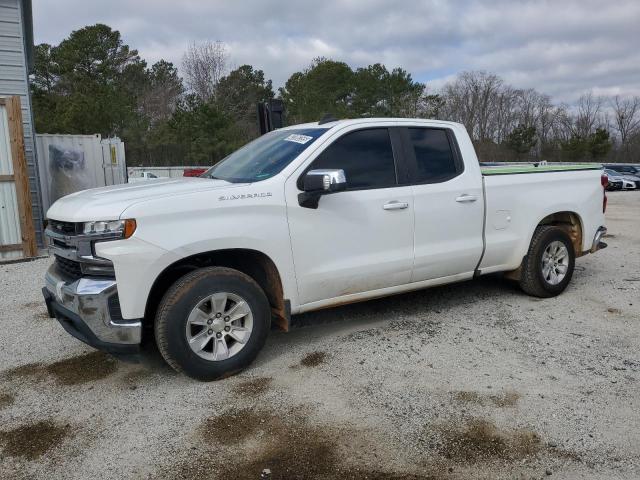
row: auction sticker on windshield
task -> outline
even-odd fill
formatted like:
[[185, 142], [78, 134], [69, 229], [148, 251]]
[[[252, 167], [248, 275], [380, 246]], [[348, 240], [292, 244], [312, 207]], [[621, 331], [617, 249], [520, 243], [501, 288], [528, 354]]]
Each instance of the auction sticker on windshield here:
[[311, 140], [313, 139], [313, 137], [305, 135], [296, 134], [292, 134], [284, 138], [284, 140], [301, 144], [305, 144]]

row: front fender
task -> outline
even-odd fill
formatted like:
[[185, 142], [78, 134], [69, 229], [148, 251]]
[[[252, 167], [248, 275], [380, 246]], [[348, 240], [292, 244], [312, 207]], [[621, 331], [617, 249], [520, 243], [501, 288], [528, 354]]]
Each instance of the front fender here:
[[106, 243], [96, 246], [96, 253], [114, 263], [122, 312], [125, 319], [144, 317], [147, 298], [156, 279], [168, 266], [184, 258], [206, 252], [230, 249], [249, 249], [263, 253], [275, 263], [281, 277], [284, 296], [296, 306], [298, 297], [282, 185], [265, 183], [261, 188], [252, 187], [248, 192], [267, 191], [269, 196], [241, 196], [249, 187], [234, 189], [237, 200], [228, 200], [219, 192], [197, 192], [177, 197], [156, 199], [134, 205], [123, 212], [122, 218], [135, 218], [137, 222], [136, 232], [130, 239]]

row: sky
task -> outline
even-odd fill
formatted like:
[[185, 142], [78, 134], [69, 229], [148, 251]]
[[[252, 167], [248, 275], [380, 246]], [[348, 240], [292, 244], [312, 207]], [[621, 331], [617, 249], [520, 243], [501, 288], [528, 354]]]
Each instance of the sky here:
[[583, 93], [591, 91], [597, 95], [640, 95], [640, 0], [555, 0], [497, 0], [493, 1], [449, 0], [384, 1], [380, 0], [300, 0], [293, 2], [266, 0], [33, 0], [35, 42], [57, 44], [74, 30], [90, 24], [104, 23], [121, 32], [125, 43], [136, 49], [149, 64], [163, 58], [178, 65], [189, 43], [220, 40], [227, 44], [232, 67], [247, 63], [263, 70], [276, 87], [282, 86], [290, 74], [307, 66], [314, 57], [322, 56], [347, 62], [353, 68], [379, 62], [390, 68], [402, 67], [434, 91], [464, 70], [483, 70], [497, 74], [516, 88], [534, 88], [560, 102], [571, 104]]

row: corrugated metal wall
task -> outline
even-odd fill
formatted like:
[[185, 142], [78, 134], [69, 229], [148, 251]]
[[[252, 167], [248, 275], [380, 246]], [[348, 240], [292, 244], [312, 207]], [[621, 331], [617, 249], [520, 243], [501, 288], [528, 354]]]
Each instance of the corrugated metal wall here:
[[[41, 186], [43, 210], [45, 214], [53, 202], [59, 198], [61, 193], [65, 195], [80, 190], [115, 184], [125, 183], [126, 164], [124, 143], [118, 138], [102, 139], [100, 134], [88, 135], [44, 134], [36, 134], [36, 148], [39, 161], [39, 173]], [[71, 152], [82, 152], [84, 163], [84, 168], [77, 170], [68, 169], [63, 172], [51, 163], [51, 153], [55, 150], [67, 150]], [[60, 181], [65, 185], [61, 189]]]
[[103, 163], [104, 169], [105, 185], [113, 185], [126, 183], [127, 180], [126, 175], [125, 145], [119, 138], [115, 137], [113, 138], [103, 139], [101, 142], [103, 153]]
[[[0, 245], [13, 245], [22, 243], [19, 213], [17, 197], [15, 187], [15, 182], [6, 182], [0, 181]], [[5, 107], [0, 105], [0, 175], [14, 175], [11, 151], [7, 112]], [[13, 259], [22, 257], [23, 251], [8, 251], [4, 252], [0, 251], [0, 260]]]
[[22, 20], [22, 2], [18, 0], [0, 0], [0, 96], [6, 96], [19, 95], [21, 100], [26, 160], [27, 162], [34, 223], [38, 246], [43, 247], [43, 223], [40, 190], [40, 185], [34, 145], [33, 124], [31, 114], [31, 109], [25, 53], [24, 36], [24, 28]]

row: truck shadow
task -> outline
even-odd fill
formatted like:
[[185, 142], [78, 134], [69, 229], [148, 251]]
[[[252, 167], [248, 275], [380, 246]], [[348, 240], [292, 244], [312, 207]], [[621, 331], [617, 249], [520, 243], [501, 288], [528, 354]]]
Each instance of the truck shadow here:
[[[285, 333], [274, 329], [268, 339], [264, 349], [253, 365], [263, 365], [281, 356], [282, 352], [303, 343], [334, 341], [336, 337], [348, 338], [383, 328], [393, 323], [402, 323], [409, 321], [418, 325], [424, 322], [421, 335], [428, 335], [437, 330], [437, 326], [446, 315], [448, 310], [456, 308], [459, 314], [461, 307], [469, 309], [470, 316], [472, 306], [478, 302], [511, 303], [527, 299], [532, 302], [540, 301], [528, 296], [519, 289], [517, 283], [506, 279], [500, 274], [491, 274], [474, 280], [424, 289], [383, 298], [344, 305], [292, 316], [290, 331]], [[500, 316], [496, 314], [497, 322]]]
[[[448, 309], [472, 304], [498, 298], [504, 301], [520, 298], [530, 298], [520, 290], [516, 283], [503, 278], [502, 274], [491, 274], [474, 280], [425, 289], [397, 295], [339, 306], [292, 316], [289, 333], [280, 331], [274, 326], [263, 350], [252, 365], [259, 366], [279, 357], [283, 348], [309, 339], [320, 340], [324, 337], [340, 335], [366, 328], [375, 328], [396, 320], [410, 318], [414, 319], [422, 318], [427, 322], [438, 321], [439, 314], [446, 314]], [[144, 344], [140, 355], [130, 361], [153, 371], [169, 375], [176, 374], [164, 362], [154, 341], [151, 339]]]
[[506, 279], [500, 274], [492, 274], [474, 280], [424, 289], [392, 296], [339, 306], [293, 316], [291, 320], [291, 333], [303, 328], [336, 323], [353, 323], [370, 322], [407, 316], [418, 317], [427, 314], [438, 314], [453, 306], [468, 305], [490, 298], [502, 297], [509, 298], [521, 296], [529, 298], [521, 291], [516, 283]]

